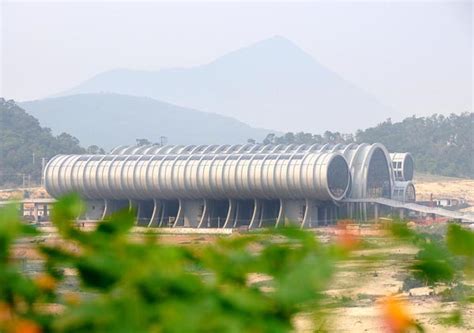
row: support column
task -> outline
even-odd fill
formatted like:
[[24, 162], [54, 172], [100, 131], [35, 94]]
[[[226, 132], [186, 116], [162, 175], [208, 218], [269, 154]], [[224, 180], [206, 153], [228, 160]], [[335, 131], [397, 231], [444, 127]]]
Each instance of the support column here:
[[38, 207], [36, 203], [33, 203], [33, 214], [35, 223], [38, 223], [39, 221], [38, 211]]
[[249, 229], [256, 228], [259, 224], [259, 217], [261, 217], [262, 201], [257, 199], [255, 199], [254, 202], [254, 208], [251, 220], [249, 225]]
[[280, 207], [279, 212], [275, 226], [275, 227], [279, 227], [283, 220], [285, 215], [285, 208], [284, 201], [280, 199]]
[[229, 199], [229, 206], [228, 213], [225, 220], [224, 225], [223, 223], [223, 228], [227, 228], [231, 227], [234, 223], [236, 208], [236, 200], [234, 199]]
[[152, 215], [147, 226], [148, 227], [157, 227], [159, 223], [159, 215], [161, 207], [161, 201], [154, 199], [154, 206]]
[[[182, 226], [184, 225], [183, 212], [183, 200], [180, 199], [179, 202], [179, 206], [177, 215], [175, 220], [172, 226], [173, 228], [175, 227]], [[163, 223], [166, 223], [166, 221], [163, 221]], [[163, 218], [164, 220], [164, 217]]]
[[379, 206], [376, 202], [374, 205], [374, 216], [375, 222], [378, 222], [379, 218]]
[[400, 208], [399, 213], [399, 215], [400, 219], [404, 219], [405, 215], [405, 213], [404, 208]]
[[211, 209], [210, 205], [211, 206], [212, 204], [208, 201], [210, 200], [205, 199], [203, 205], [204, 205], [201, 218], [198, 223], [198, 228], [209, 227], [210, 223], [209, 218], [209, 212]]
[[43, 220], [46, 220], [48, 215], [48, 204], [44, 203], [43, 206]]
[[205, 204], [205, 200], [180, 200], [180, 207], [177, 219], [174, 226], [195, 227], [199, 227], [202, 221], [202, 217], [204, 216]]
[[283, 211], [283, 215], [278, 223], [283, 223], [286, 225], [289, 223], [295, 223], [301, 226], [306, 214], [307, 209], [305, 200], [282, 200]]
[[137, 227], [139, 223], [140, 211], [140, 205], [137, 201], [133, 200], [130, 199], [129, 202], [128, 209], [130, 213], [133, 209], [137, 210], [135, 212], [135, 224]]
[[316, 205], [313, 206], [313, 211], [312, 218], [310, 222], [310, 228], [316, 227], [319, 226], [319, 220], [318, 216], [319, 212], [319, 207]]
[[314, 204], [308, 199], [305, 199], [305, 210], [303, 219], [300, 225], [300, 228], [309, 228], [310, 226], [312, 215], [313, 209], [312, 205]]

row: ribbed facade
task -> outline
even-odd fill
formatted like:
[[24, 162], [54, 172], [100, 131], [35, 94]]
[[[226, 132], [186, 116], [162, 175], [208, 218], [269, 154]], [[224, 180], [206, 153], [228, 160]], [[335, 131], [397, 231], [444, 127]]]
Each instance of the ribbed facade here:
[[52, 159], [45, 168], [45, 185], [48, 192], [55, 197], [74, 191], [89, 199], [116, 199], [139, 200], [162, 199], [282, 199], [298, 199], [339, 200], [344, 197], [349, 187], [350, 177], [349, 169], [345, 159], [340, 153], [333, 152], [278, 154], [193, 154], [139, 155], [134, 151], [132, 155], [59, 155]]
[[410, 181], [396, 181], [395, 184], [392, 198], [395, 200], [403, 202], [415, 202], [416, 200], [416, 193], [415, 188], [412, 182]]
[[380, 144], [337, 144], [333, 145], [329, 144], [320, 145], [316, 144], [310, 145], [305, 144], [301, 145], [296, 144], [284, 145], [286, 144], [272, 145], [251, 144], [239, 145], [175, 145], [159, 146], [155, 145], [143, 146], [120, 146], [113, 149], [110, 154], [128, 155], [126, 154], [177, 154], [181, 155], [208, 154], [217, 154], [221, 155], [230, 154], [302, 154], [332, 152], [336, 152], [342, 154], [345, 158], [349, 166], [351, 173], [351, 180], [350, 189], [348, 196], [352, 198], [381, 197], [389, 198], [392, 196], [393, 184], [395, 180], [390, 155], [384, 146]]

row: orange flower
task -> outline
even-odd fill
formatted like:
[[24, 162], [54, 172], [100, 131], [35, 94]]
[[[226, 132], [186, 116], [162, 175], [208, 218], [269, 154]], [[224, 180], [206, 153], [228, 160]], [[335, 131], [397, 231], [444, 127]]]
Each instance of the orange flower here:
[[11, 319], [11, 313], [9, 305], [3, 302], [0, 302], [0, 323], [5, 322], [10, 319]]
[[57, 282], [51, 275], [47, 274], [42, 274], [38, 276], [37, 276], [35, 280], [36, 285], [41, 289], [47, 291], [51, 291], [55, 289]]
[[14, 324], [14, 326], [12, 332], [17, 333], [41, 333], [41, 327], [36, 323], [32, 321], [23, 319], [18, 321]]
[[408, 312], [407, 307], [405, 303], [402, 299], [392, 296], [388, 296], [381, 301], [382, 309], [382, 316], [384, 323], [385, 321], [387, 331], [391, 333], [401, 333], [406, 332], [414, 325], [414, 321], [412, 317]]
[[349, 221], [343, 220], [338, 223], [337, 228], [337, 237], [336, 241], [339, 246], [343, 249], [347, 251], [349, 251], [353, 250], [359, 246], [360, 240], [358, 236], [353, 233], [349, 230], [348, 230], [347, 226], [349, 223]]

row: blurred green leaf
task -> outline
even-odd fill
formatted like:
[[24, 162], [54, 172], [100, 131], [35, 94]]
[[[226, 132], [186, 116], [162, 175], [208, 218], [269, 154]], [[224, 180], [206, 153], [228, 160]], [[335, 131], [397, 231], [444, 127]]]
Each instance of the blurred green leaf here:
[[456, 224], [450, 224], [447, 231], [446, 239], [446, 243], [448, 248], [453, 254], [467, 257], [474, 258], [474, 232], [466, 229]]

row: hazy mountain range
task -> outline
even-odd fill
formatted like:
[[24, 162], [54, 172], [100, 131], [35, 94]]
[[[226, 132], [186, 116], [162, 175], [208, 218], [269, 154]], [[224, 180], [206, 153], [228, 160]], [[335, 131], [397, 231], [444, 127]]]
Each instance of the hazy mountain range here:
[[134, 144], [136, 139], [144, 138], [154, 142], [160, 142], [160, 136], [166, 136], [171, 144], [183, 144], [240, 143], [245, 142], [249, 138], [262, 139], [271, 131], [253, 128], [239, 121], [229, 117], [203, 112], [158, 101], [150, 98], [115, 94], [101, 94], [82, 94], [18, 103], [22, 107], [30, 114], [39, 119], [42, 126], [50, 127], [56, 135], [62, 132], [66, 132], [78, 138], [83, 146], [96, 145], [109, 149], [117, 145], [127, 145]]
[[[102, 92], [151, 97], [157, 100], [185, 107], [232, 117], [256, 127], [285, 131], [306, 131], [318, 134], [327, 130], [346, 132], [350, 132], [376, 124], [395, 114], [392, 110], [378, 102], [377, 99], [325, 67], [290, 41], [281, 37], [274, 37], [227, 54], [208, 64], [196, 67], [146, 71], [119, 69], [102, 73], [57, 96]], [[115, 122], [134, 122], [140, 117], [152, 117], [142, 124], [152, 124], [163, 123], [160, 117], [165, 116], [165, 112], [156, 112], [154, 120], [151, 107], [144, 114], [139, 107], [128, 104], [131, 109], [120, 108], [121, 112], [101, 109], [103, 116]], [[191, 124], [197, 118], [189, 118], [187, 130], [191, 128]], [[180, 133], [183, 138], [192, 138], [192, 134]], [[173, 117], [168, 114], [165, 123], [169, 124]], [[81, 138], [84, 136], [70, 129], [71, 133]], [[235, 141], [232, 137], [215, 142]], [[45, 123], [55, 129], [56, 125], [52, 123]], [[209, 123], [208, 131], [220, 131], [211, 128]], [[253, 133], [250, 129], [241, 123], [242, 127]], [[285, 128], [278, 127], [282, 123], [286, 123]], [[154, 132], [150, 127], [142, 130]], [[33, 104], [23, 104], [27, 109]], [[36, 114], [41, 121], [44, 116]], [[62, 112], [72, 112], [64, 108]], [[82, 129], [90, 133], [92, 129]], [[222, 135], [228, 132], [223, 128]], [[171, 112], [171, 105], [167, 110]]]

